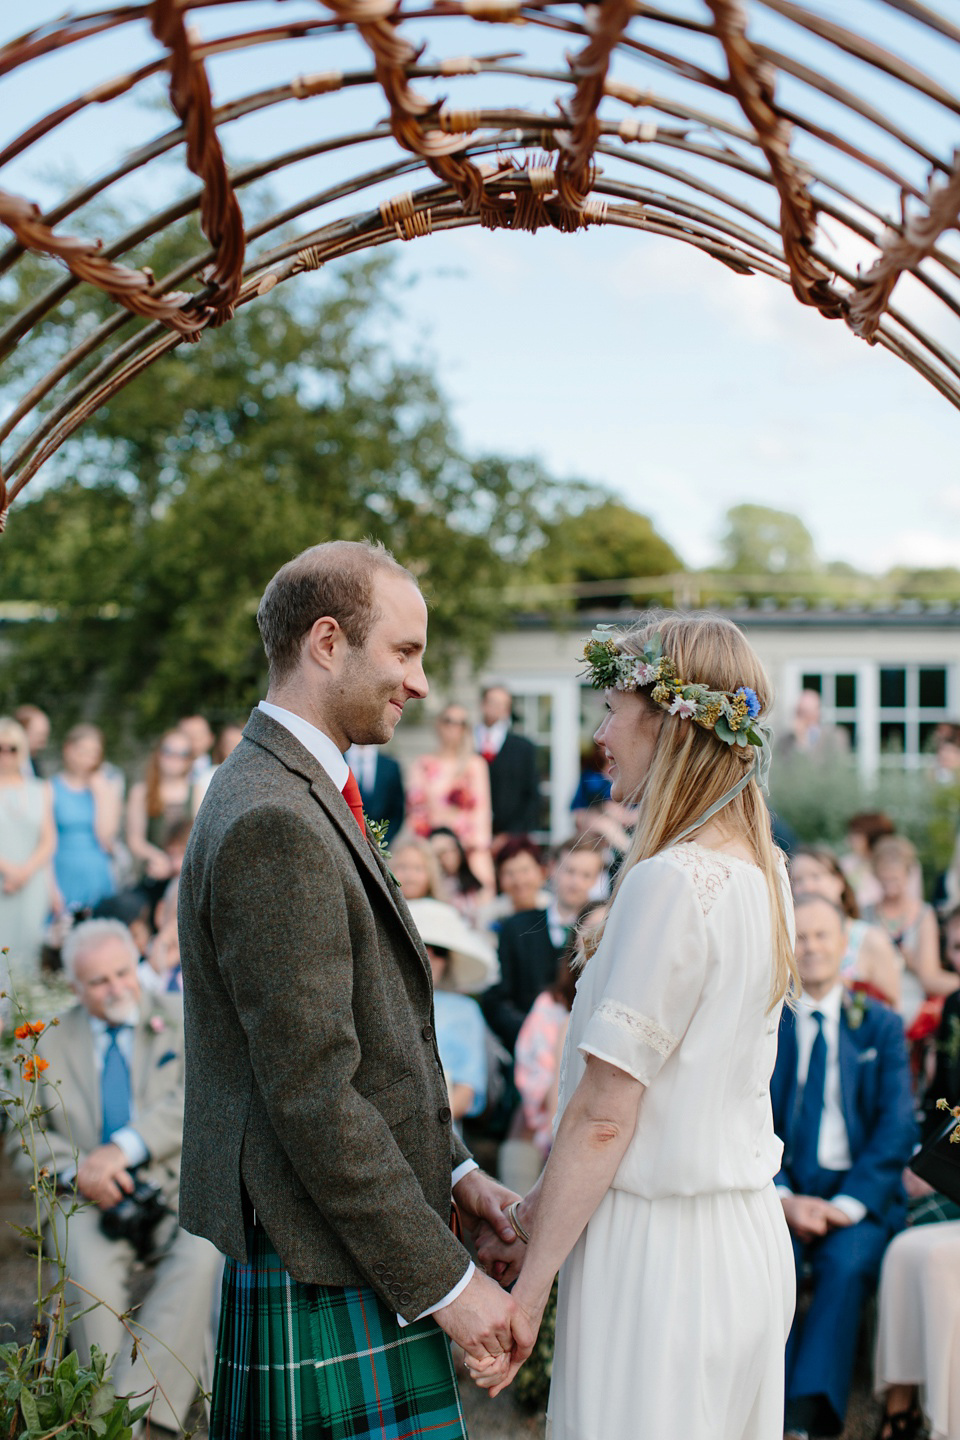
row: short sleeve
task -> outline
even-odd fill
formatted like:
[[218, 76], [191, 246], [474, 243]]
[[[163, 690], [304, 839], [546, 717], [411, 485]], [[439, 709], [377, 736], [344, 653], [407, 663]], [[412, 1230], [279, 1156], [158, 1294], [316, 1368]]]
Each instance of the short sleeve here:
[[706, 974], [707, 938], [703, 913], [691, 876], [667, 859], [655, 857], [639, 863], [623, 881], [609, 916], [600, 948], [590, 963], [600, 963], [606, 972], [601, 993], [578, 1046], [580, 1052], [606, 1061], [648, 1086], [683, 1038], [702, 993]]

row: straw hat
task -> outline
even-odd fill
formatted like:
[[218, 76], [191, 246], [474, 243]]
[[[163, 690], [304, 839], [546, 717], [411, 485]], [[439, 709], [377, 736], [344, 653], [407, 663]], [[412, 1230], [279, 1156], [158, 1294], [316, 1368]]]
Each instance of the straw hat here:
[[445, 983], [447, 987], [465, 993], [476, 993], [489, 987], [496, 980], [497, 966], [491, 945], [481, 936], [470, 929], [460, 914], [452, 905], [432, 899], [424, 898], [408, 902], [408, 908], [424, 944], [448, 950], [450, 957]]

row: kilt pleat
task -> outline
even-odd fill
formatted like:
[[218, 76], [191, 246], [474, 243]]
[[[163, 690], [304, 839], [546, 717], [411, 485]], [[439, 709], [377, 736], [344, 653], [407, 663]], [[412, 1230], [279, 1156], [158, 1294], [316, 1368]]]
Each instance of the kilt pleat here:
[[403, 1327], [370, 1287], [327, 1287], [298, 1283], [287, 1272], [261, 1226], [248, 1231], [248, 1262], [226, 1261], [209, 1433], [212, 1440], [405, 1440], [467, 1440], [448, 1339], [431, 1318]]

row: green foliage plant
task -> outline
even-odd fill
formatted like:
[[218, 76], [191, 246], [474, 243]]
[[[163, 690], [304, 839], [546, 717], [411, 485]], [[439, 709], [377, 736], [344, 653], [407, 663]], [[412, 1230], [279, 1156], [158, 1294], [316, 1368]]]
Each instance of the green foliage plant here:
[[[67, 1256], [49, 1219], [56, 1209], [68, 1220], [82, 1202], [59, 1186], [54, 1167], [40, 1164], [39, 1145], [49, 1090], [41, 1078], [49, 1063], [36, 1052], [43, 1030], [59, 1022], [27, 1019], [23, 997], [11, 997], [0, 991], [0, 1001], [13, 1001], [14, 1020], [4, 1035], [0, 1098], [8, 1129], [18, 1135], [21, 1149], [31, 1158], [33, 1177], [29, 1187], [35, 1209], [31, 1225], [13, 1227], [29, 1245], [36, 1262], [36, 1299], [29, 1343], [19, 1343], [17, 1339], [0, 1340], [0, 1440], [88, 1440], [131, 1440], [133, 1428], [149, 1409], [150, 1398], [137, 1404], [134, 1397], [117, 1395], [108, 1372], [108, 1357], [95, 1345], [88, 1365], [82, 1365], [75, 1351], [65, 1355]], [[50, 1286], [45, 1283], [44, 1236], [52, 1249], [54, 1280]], [[124, 1316], [119, 1316], [136, 1347], [138, 1338]], [[91, 1296], [91, 1304], [103, 1303]]]

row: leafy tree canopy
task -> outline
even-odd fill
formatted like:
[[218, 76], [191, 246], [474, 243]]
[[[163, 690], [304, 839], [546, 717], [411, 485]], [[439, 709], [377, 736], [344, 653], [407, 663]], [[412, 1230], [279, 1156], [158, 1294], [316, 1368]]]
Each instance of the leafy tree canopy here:
[[[431, 657], [434, 671], [456, 652], [479, 656], [504, 614], [503, 591], [516, 566], [543, 544], [556, 515], [597, 493], [584, 483], [557, 483], [534, 461], [463, 455], [429, 364], [399, 356], [390, 341], [382, 259], [331, 272], [323, 285], [286, 286], [240, 311], [230, 324], [170, 353], [98, 412], [14, 508], [0, 547], [0, 600], [32, 602], [54, 610], [58, 619], [8, 627], [12, 650], [0, 668], [0, 704], [29, 699], [48, 707], [63, 725], [83, 713], [116, 730], [125, 719], [143, 735], [198, 707], [216, 719], [234, 718], [262, 692], [266, 669], [255, 621], [257, 598], [278, 566], [305, 547], [325, 538], [379, 538], [420, 576], [431, 608]], [[47, 338], [52, 345], [64, 317], [56, 315]], [[17, 354], [22, 381], [27, 361]]]
[[745, 575], [760, 575], [784, 573], [812, 574], [821, 568], [810, 533], [799, 517], [773, 508], [752, 504], [742, 504], [727, 510], [726, 529], [721, 541], [722, 563], [730, 571]]
[[[530, 560], [529, 575], [545, 583], [590, 585], [589, 592], [581, 596], [578, 602], [583, 608], [594, 608], [607, 602], [620, 605], [625, 597], [623, 589], [608, 593], [597, 587], [597, 582], [662, 576], [684, 570], [683, 562], [672, 548], [656, 531], [651, 520], [614, 498], [602, 497], [575, 514], [565, 514], [544, 526], [545, 544]], [[660, 590], [656, 587], [629, 592], [632, 600], [660, 598]]]

